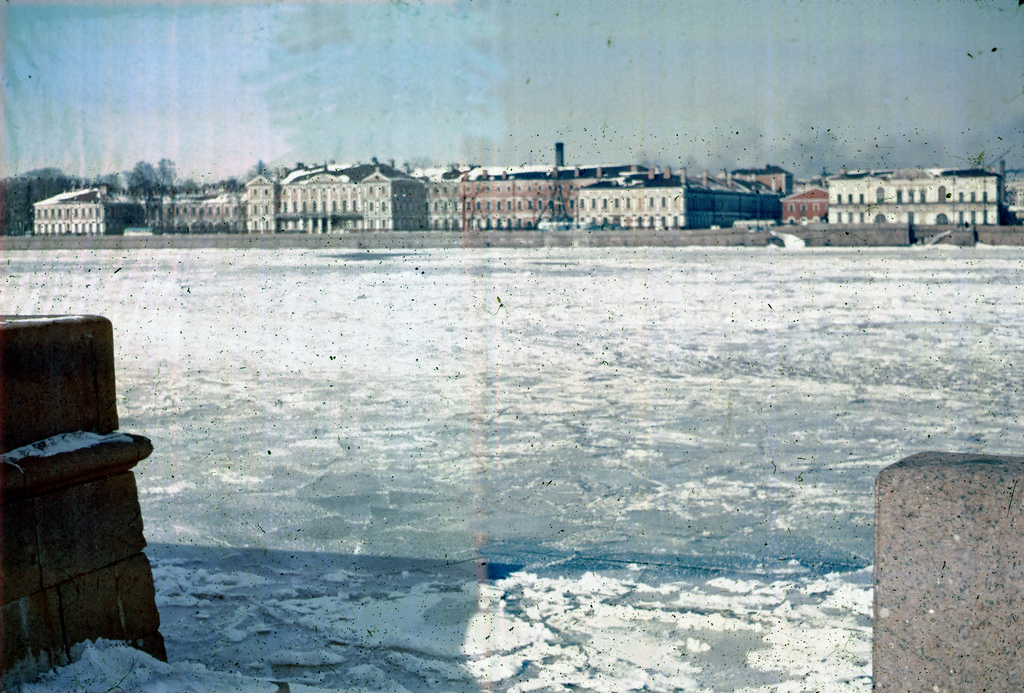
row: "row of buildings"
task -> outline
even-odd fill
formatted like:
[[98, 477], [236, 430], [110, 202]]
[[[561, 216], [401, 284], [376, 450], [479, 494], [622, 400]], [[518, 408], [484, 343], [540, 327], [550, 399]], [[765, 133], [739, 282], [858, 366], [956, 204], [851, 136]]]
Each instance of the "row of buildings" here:
[[686, 170], [633, 165], [580, 167], [564, 165], [561, 146], [556, 146], [556, 166], [480, 167], [460, 166], [407, 172], [385, 163], [338, 165], [333, 162], [258, 175], [246, 184], [244, 193], [173, 196], [138, 202], [100, 188], [63, 194], [35, 204], [35, 234], [76, 233], [118, 234], [133, 226], [147, 226], [164, 233], [338, 233], [384, 231], [482, 231], [563, 229], [676, 229], [826, 222], [835, 224], [988, 225], [1007, 222], [1002, 174], [982, 169], [922, 169], [846, 172], [815, 182], [796, 182], [791, 173], [775, 166], [689, 176]]
[[674, 229], [732, 225], [733, 221], [745, 219], [778, 220], [781, 208], [781, 193], [756, 180], [688, 178], [685, 170], [655, 169], [637, 165], [576, 167], [558, 166], [482, 167], [455, 167], [406, 173], [387, 165], [338, 166], [330, 163], [314, 167], [301, 166], [276, 176], [258, 176], [247, 184], [247, 230], [253, 233], [305, 232], [310, 233], [389, 230], [483, 231], [502, 230], [538, 230], [564, 228]]

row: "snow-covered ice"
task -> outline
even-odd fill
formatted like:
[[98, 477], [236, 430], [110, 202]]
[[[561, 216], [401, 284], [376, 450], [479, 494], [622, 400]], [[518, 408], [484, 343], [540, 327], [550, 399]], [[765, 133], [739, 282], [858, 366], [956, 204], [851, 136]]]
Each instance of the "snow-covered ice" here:
[[[1010, 248], [933, 247], [898, 249], [519, 249], [399, 251], [259, 250], [24, 252], [7, 254], [3, 313], [100, 313], [114, 322], [121, 429], [150, 436], [156, 451], [136, 471], [170, 665], [146, 664], [138, 690], [181, 690], [197, 667], [193, 690], [232, 689], [235, 676], [276, 691], [274, 681], [325, 690], [870, 691], [872, 491], [877, 471], [907, 454], [929, 449], [1016, 454], [1024, 426], [1013, 410], [1020, 394], [1023, 252]], [[87, 650], [95, 671], [136, 653], [102, 643]]]

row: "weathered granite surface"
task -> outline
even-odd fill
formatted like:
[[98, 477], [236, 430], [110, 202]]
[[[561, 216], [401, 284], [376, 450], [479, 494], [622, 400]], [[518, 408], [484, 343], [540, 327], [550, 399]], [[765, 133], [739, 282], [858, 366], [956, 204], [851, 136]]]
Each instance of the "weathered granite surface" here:
[[81, 430], [107, 433], [118, 428], [114, 374], [113, 330], [110, 321], [100, 316], [0, 316], [0, 453], [62, 433]]
[[973, 691], [991, 693], [1024, 691], [1024, 458], [928, 452], [911, 456], [881, 471], [876, 482], [874, 628], [874, 690], [889, 693]]

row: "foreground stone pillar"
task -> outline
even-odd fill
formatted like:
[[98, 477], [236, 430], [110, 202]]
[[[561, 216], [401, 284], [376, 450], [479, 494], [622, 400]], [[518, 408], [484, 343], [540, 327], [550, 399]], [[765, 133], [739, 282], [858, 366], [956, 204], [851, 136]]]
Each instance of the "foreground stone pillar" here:
[[0, 561], [0, 629], [3, 641], [0, 688], [5, 690], [54, 666], [69, 663], [75, 644], [100, 638], [123, 641], [165, 660], [150, 564], [145, 556], [141, 512], [132, 468], [153, 450], [147, 438], [117, 432], [112, 326], [104, 317], [76, 317], [0, 318]]
[[876, 484], [873, 663], [875, 692], [926, 692], [983, 691], [993, 693], [1024, 691], [1024, 458], [923, 452], [907, 458], [881, 471]]

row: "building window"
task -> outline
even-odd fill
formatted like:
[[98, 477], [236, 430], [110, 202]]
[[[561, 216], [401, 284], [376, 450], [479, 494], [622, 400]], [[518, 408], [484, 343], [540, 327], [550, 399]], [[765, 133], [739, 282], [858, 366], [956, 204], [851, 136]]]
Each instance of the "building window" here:
[[970, 200], [972, 203], [976, 202], [976, 194], [975, 192], [971, 192], [970, 196]]
[[960, 192], [958, 198], [959, 202], [962, 203], [964, 202], [964, 193], [962, 192]]
[[874, 223], [878, 225], [884, 224], [886, 221], [885, 216], [881, 214], [877, 214], [874, 220]]
[[852, 205], [853, 203], [853, 194], [848, 194], [848, 203]]
[[938, 189], [938, 197], [937, 202], [945, 202], [947, 198], [952, 196], [947, 194], [945, 186], [940, 186]]
[[988, 201], [988, 196], [987, 191], [985, 191], [983, 192], [982, 201], [983, 203], [987, 203]]
[[876, 203], [883, 203], [885, 200], [885, 195], [883, 187], [879, 187], [876, 191]]
[[[859, 196], [859, 203], [863, 205], [865, 201], [865, 197], [863, 193], [862, 192]], [[815, 204], [815, 210], [817, 210], [817, 204]]]
[[842, 203], [842, 195], [840, 192], [838, 195], [837, 193], [836, 203], [837, 205], [841, 205]]
[[902, 203], [902, 190], [897, 190], [896, 193], [896, 203], [898, 204]]
[[948, 219], [947, 214], [941, 213], [936, 216], [936, 225], [944, 225], [948, 224]]

